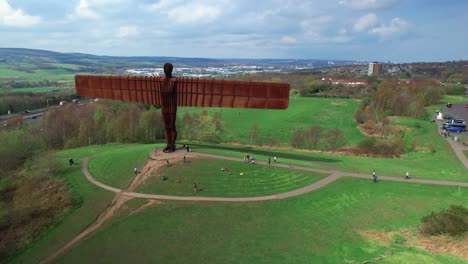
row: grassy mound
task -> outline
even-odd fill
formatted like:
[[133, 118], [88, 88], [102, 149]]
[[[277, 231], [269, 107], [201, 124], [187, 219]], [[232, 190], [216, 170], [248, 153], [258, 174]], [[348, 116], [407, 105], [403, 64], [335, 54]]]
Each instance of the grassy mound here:
[[315, 125], [319, 125], [324, 129], [340, 128], [345, 136], [347, 146], [355, 144], [365, 138], [357, 128], [357, 124], [354, 120], [353, 116], [360, 102], [354, 100], [334, 98], [299, 98], [295, 99], [291, 98], [288, 109], [286, 110], [274, 110], [244, 109], [224, 108], [220, 109], [212, 108], [178, 108], [178, 120], [182, 120], [182, 118], [186, 112], [190, 113], [206, 111], [210, 114], [221, 112], [221, 119], [224, 125], [224, 130], [220, 136], [222, 142], [238, 142], [244, 144], [251, 144], [248, 133], [254, 125], [257, 125], [257, 136], [266, 143], [271, 142], [276, 142], [280, 145], [288, 145], [294, 130], [309, 127]]
[[[261, 196], [281, 193], [300, 188], [319, 180], [326, 175], [323, 175], [269, 166], [254, 165], [237, 161], [230, 161], [214, 159], [197, 158], [187, 160], [187, 163], [179, 163], [173, 164], [169, 167], [164, 166], [152, 173], [152, 177], [148, 178], [145, 182], [136, 189], [135, 192], [170, 195], [185, 196], [191, 196], [195, 195], [192, 186], [195, 181], [198, 186], [197, 196], [238, 197], [246, 197]], [[222, 171], [221, 168], [227, 168], [227, 171]]]
[[[344, 178], [319, 190], [289, 199], [250, 203], [175, 202], [167, 201], [147, 207], [143, 211], [136, 213], [123, 213], [109, 222], [87, 239], [81, 241], [57, 259], [56, 263], [106, 262], [123, 263], [128, 262], [151, 263], [330, 263], [345, 263], [349, 261], [357, 263], [384, 255], [390, 250], [387, 245], [367, 241], [360, 232], [371, 230], [377, 231], [396, 230], [409, 226], [418, 226], [420, 218], [436, 208], [443, 208], [451, 204], [467, 204], [466, 187], [460, 194], [455, 187], [435, 186], [387, 182], [377, 185], [369, 181]], [[463, 263], [462, 259], [450, 256], [429, 253], [413, 247], [394, 247], [393, 252], [384, 259], [381, 263]]]

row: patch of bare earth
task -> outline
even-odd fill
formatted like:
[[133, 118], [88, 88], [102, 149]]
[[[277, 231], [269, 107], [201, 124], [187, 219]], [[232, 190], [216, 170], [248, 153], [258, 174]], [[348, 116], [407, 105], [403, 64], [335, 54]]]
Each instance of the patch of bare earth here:
[[468, 236], [466, 235], [462, 238], [457, 239], [444, 235], [439, 236], [425, 237], [419, 237], [417, 248], [433, 253], [439, 253], [455, 255], [463, 258], [468, 260]]
[[360, 233], [362, 236], [371, 240], [379, 241], [387, 245], [388, 245], [392, 242], [395, 235], [399, 235], [405, 238], [403, 245], [420, 249], [435, 255], [436, 253], [452, 255], [467, 259], [468, 259], [468, 236], [466, 235], [460, 238], [456, 238], [446, 235], [432, 236], [428, 237], [420, 234], [414, 236], [408, 229], [404, 229], [397, 232], [383, 232], [369, 231]]

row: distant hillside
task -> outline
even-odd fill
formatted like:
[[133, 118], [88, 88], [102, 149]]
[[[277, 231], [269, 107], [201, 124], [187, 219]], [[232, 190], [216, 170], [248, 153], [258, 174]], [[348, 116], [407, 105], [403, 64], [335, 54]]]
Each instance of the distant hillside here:
[[43, 50], [12, 48], [0, 48], [0, 63], [13, 64], [48, 64], [52, 63], [67, 64], [72, 64], [84, 66], [92, 66], [96, 64], [111, 64], [115, 67], [127, 67], [130, 65], [134, 67], [153, 65], [160, 65], [166, 62], [170, 62], [184, 65], [198, 65], [202, 64], [207, 65], [232, 64], [232, 63], [245, 64], [274, 65], [298, 65], [319, 67], [328, 66], [346, 65], [357, 64], [362, 64], [355, 61], [339, 60], [325, 60], [303, 59], [219, 59], [197, 58], [164, 57], [156, 56], [125, 57], [121, 56], [102, 56], [78, 53], [62, 53]]

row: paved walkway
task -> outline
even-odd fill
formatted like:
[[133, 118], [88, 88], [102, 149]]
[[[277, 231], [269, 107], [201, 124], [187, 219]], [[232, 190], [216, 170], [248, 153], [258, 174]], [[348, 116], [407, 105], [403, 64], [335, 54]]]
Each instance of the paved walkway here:
[[[356, 173], [344, 172], [336, 170], [328, 170], [299, 166], [289, 166], [288, 164], [274, 163], [268, 165], [267, 162], [257, 161], [257, 165], [271, 166], [311, 172], [331, 174], [325, 178], [307, 186], [291, 191], [283, 193], [265, 196], [255, 197], [240, 197], [236, 198], [214, 197], [190, 196], [177, 196], [150, 194], [131, 192], [126, 191], [106, 185], [93, 178], [87, 169], [89, 158], [84, 158], [82, 164], [82, 171], [86, 178], [92, 183], [102, 188], [128, 197], [159, 200], [197, 201], [233, 202], [248, 202], [281, 199], [287, 198], [304, 194], [315, 190], [335, 181], [341, 177], [350, 177], [368, 179], [369, 181], [372, 179], [371, 175]], [[402, 177], [379, 176], [379, 180], [414, 183], [437, 185], [455, 186], [468, 187], [468, 182], [459, 182], [432, 180], [420, 179], [412, 179], [406, 180]], [[210, 154], [189, 152], [191, 153], [181, 153], [181, 156], [195, 157], [194, 156], [228, 160], [243, 162], [238, 158]], [[158, 157], [158, 159], [165, 159], [163, 154]], [[179, 156], [171, 154], [171, 159]]]

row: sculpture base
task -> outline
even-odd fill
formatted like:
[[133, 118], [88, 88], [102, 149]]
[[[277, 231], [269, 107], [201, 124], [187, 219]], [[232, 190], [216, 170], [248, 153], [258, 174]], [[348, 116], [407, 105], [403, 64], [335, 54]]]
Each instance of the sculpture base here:
[[171, 153], [176, 151], [176, 147], [175, 145], [173, 146], [168, 146], [163, 149], [163, 152], [166, 153]]

